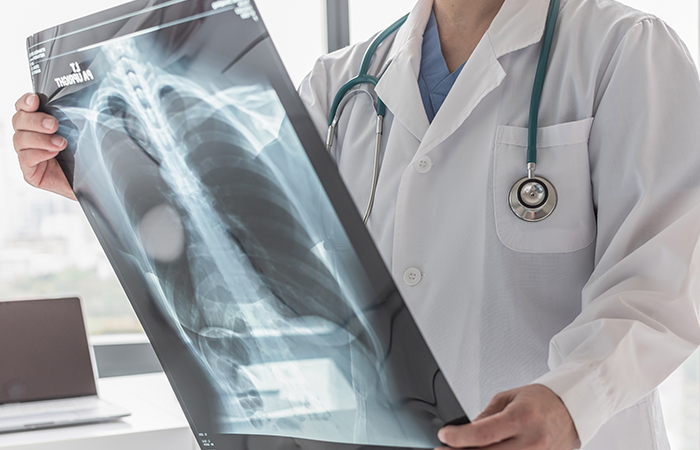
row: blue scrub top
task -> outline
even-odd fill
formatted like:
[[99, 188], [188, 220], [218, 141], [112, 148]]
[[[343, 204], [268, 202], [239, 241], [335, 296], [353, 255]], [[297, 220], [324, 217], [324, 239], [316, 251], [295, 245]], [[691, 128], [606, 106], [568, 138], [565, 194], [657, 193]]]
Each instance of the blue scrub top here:
[[418, 78], [418, 85], [426, 113], [429, 121], [432, 121], [440, 108], [462, 69], [464, 65], [463, 63], [455, 72], [450, 73], [443, 56], [441, 49], [437, 25], [435, 17], [432, 12], [423, 36], [420, 72]]

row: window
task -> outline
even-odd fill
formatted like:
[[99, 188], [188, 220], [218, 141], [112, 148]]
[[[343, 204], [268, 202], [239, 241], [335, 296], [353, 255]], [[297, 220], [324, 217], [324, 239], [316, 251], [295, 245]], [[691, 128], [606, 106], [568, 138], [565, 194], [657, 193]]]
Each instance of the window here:
[[672, 450], [700, 450], [700, 384], [699, 371], [700, 359], [698, 351], [659, 387], [665, 424]]
[[653, 14], [662, 19], [666, 22], [676, 31], [687, 46], [697, 65], [699, 58], [698, 39], [698, 21], [699, 13], [697, 0], [677, 0], [661, 2], [656, 0], [620, 0], [621, 2], [639, 10]]
[[255, 0], [274, 43], [295, 86], [299, 85], [308, 72], [310, 72], [317, 58], [326, 52], [325, 0]]
[[350, 43], [356, 43], [368, 39], [376, 33], [386, 28], [401, 17], [411, 11], [417, 0], [382, 0], [382, 7], [378, 9], [376, 1], [368, 0], [349, 0], [350, 26]]

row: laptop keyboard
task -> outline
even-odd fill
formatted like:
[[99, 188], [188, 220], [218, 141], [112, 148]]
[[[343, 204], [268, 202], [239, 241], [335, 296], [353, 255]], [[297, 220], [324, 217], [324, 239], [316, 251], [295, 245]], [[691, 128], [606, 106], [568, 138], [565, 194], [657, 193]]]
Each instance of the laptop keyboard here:
[[5, 418], [57, 413], [75, 411], [95, 408], [96, 404], [96, 397], [86, 397], [88, 398], [65, 399], [45, 401], [14, 404], [0, 405], [0, 419]]

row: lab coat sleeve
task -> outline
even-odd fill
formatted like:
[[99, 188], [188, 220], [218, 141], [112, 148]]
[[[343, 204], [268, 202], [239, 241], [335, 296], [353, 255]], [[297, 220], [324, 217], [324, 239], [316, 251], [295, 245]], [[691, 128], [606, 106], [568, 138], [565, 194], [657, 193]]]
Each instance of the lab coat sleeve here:
[[700, 85], [697, 72], [686, 49], [676, 34], [657, 18], [647, 18], [630, 28], [621, 41], [610, 63], [602, 69], [589, 145], [592, 187], [598, 226], [595, 270], [582, 292], [583, 309], [580, 315], [550, 341], [549, 364], [551, 371], [534, 382], [550, 387], [563, 401], [573, 418], [582, 446], [587, 444], [605, 422], [615, 414], [644, 398], [677, 368], [700, 345], [700, 248], [697, 243], [700, 232]]

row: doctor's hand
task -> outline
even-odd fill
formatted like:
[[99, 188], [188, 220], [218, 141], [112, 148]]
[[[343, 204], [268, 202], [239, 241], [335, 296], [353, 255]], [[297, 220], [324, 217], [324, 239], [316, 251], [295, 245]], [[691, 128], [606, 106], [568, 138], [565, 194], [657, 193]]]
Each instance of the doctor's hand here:
[[76, 199], [70, 186], [55, 157], [58, 153], [66, 148], [66, 143], [65, 139], [55, 134], [58, 128], [58, 122], [54, 117], [37, 111], [39, 107], [39, 97], [34, 94], [26, 94], [19, 99], [15, 105], [16, 112], [12, 119], [14, 132], [13, 139], [14, 146], [25, 181], [32, 186], [59, 194], [70, 199]]
[[494, 450], [570, 450], [578, 445], [578, 435], [573, 422], [566, 407], [558, 396], [546, 386], [534, 384], [497, 394], [481, 414], [470, 424], [459, 426], [445, 426], [438, 434], [440, 441], [448, 446], [439, 449], [454, 448], [474, 448]]

